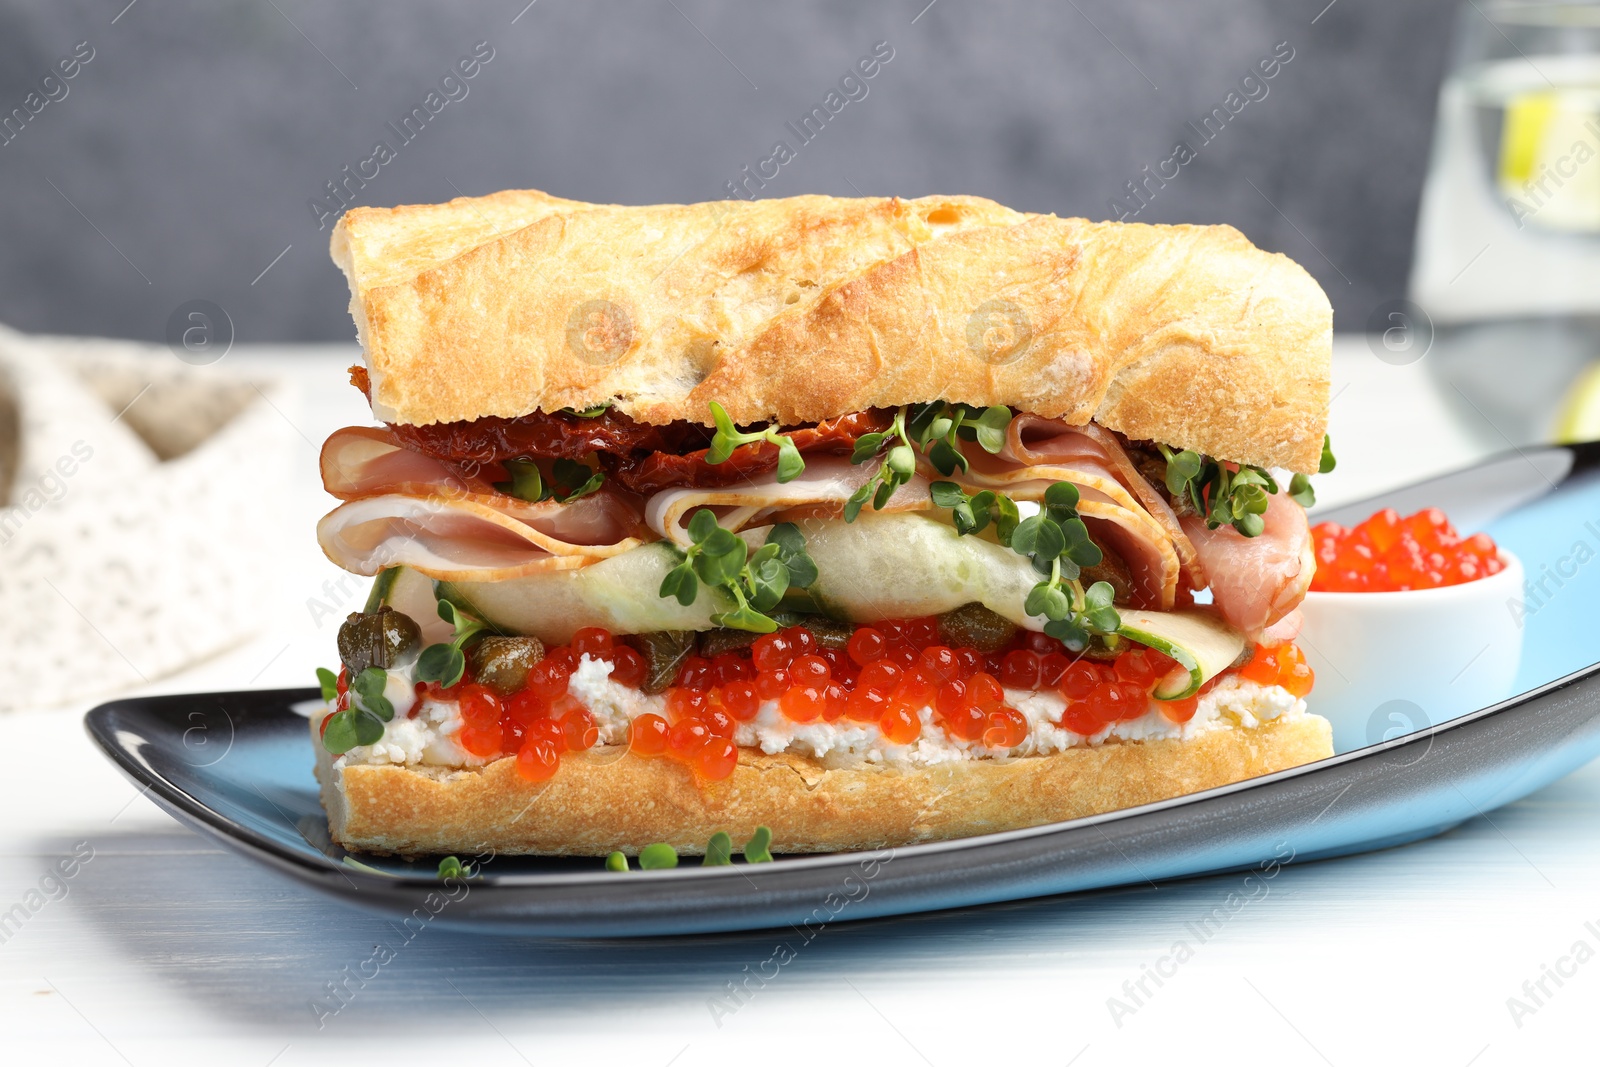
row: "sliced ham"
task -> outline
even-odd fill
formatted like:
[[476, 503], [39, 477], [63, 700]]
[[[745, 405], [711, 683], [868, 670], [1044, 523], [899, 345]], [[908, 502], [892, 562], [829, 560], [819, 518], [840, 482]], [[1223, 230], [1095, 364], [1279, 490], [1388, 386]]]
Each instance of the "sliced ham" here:
[[375, 427], [346, 427], [334, 432], [325, 442], [320, 455], [321, 473], [325, 490], [342, 501], [389, 493], [424, 496], [436, 493], [455, 495], [466, 493], [489, 494], [495, 491], [485, 479], [466, 473], [470, 469], [403, 447], [389, 430]]
[[[647, 501], [644, 519], [654, 533], [683, 547], [693, 543], [686, 529], [688, 519], [700, 508], [712, 508], [721, 526], [732, 531], [803, 517], [839, 517], [851, 495], [872, 477], [882, 461], [853, 464], [846, 457], [808, 456], [804, 471], [791, 482], [778, 483], [775, 472], [757, 476], [744, 485], [721, 488], [681, 488], [658, 491]], [[888, 512], [931, 509], [928, 481], [916, 474], [897, 490], [882, 510]]]
[[1137, 500], [1139, 506], [1165, 531], [1194, 589], [1203, 588], [1208, 583], [1195, 549], [1161, 491], [1145, 479], [1114, 434], [1095, 424], [1071, 426], [1060, 420], [1025, 414], [1013, 418], [1008, 431], [1006, 446], [999, 455], [1030, 466], [1091, 461], [1097, 463]]
[[436, 578], [483, 578], [490, 573], [512, 576], [555, 566], [573, 566], [626, 551], [646, 532], [631, 495], [615, 493], [608, 485], [569, 504], [525, 501], [500, 492], [469, 466], [442, 460], [405, 448], [388, 429], [347, 426], [328, 437], [320, 457], [325, 490], [347, 503], [319, 523], [319, 538], [330, 558], [362, 574], [404, 562]]
[[1108, 434], [1091, 434], [1057, 420], [1022, 414], [1012, 420], [1003, 451], [993, 456], [972, 445], [964, 450], [971, 468], [954, 479], [970, 488], [1000, 488], [1017, 500], [1039, 500], [1052, 482], [1067, 481], [1078, 487], [1082, 498], [1078, 510], [1096, 539], [1118, 553], [1129, 565], [1138, 607], [1167, 611], [1175, 606], [1180, 574], [1188, 569], [1191, 587], [1204, 583], [1193, 548], [1166, 503], [1139, 474], [1117, 440]]
[[1017, 477], [973, 476], [973, 471], [955, 478], [970, 493], [982, 488], [1002, 488], [1013, 500], [1039, 502], [1053, 483], [1067, 480], [1080, 490], [1077, 510], [1095, 541], [1112, 549], [1128, 564], [1136, 606], [1153, 610], [1171, 610], [1175, 603], [1180, 573], [1180, 561], [1166, 532], [1102, 468], [1086, 460], [1069, 467], [1056, 465], [1016, 469]]
[[580, 544], [598, 533], [613, 533], [618, 529], [607, 498], [585, 497], [571, 504], [542, 510], [542, 505], [523, 504], [524, 514], [517, 518], [479, 500], [390, 494], [364, 497], [344, 503], [318, 522], [318, 540], [329, 560], [354, 573], [372, 575], [389, 566], [406, 565], [439, 580], [496, 581], [546, 570], [574, 567], [624, 552], [641, 543], [636, 537], [623, 537], [601, 544]]
[[1261, 535], [1247, 538], [1228, 525], [1209, 531], [1202, 519], [1186, 515], [1181, 521], [1208, 575], [1213, 599], [1229, 624], [1255, 639], [1296, 609], [1308, 590], [1315, 568], [1312, 540], [1306, 514], [1300, 506], [1282, 493], [1270, 496]]

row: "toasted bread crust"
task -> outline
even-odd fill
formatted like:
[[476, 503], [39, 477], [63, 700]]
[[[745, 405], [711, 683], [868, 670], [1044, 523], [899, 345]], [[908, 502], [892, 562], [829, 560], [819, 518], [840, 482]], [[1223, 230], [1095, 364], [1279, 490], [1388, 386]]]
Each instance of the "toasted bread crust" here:
[[857, 410], [937, 399], [1015, 407], [1248, 463], [1315, 471], [1326, 426], [1332, 317], [1326, 295], [1287, 257], [1262, 252], [1231, 227], [1102, 223], [1018, 213], [978, 197], [841, 199], [819, 196], [645, 207], [592, 206], [532, 192], [509, 192], [430, 207], [351, 209], [335, 228], [331, 250], [347, 276], [371, 382], [374, 414], [388, 422], [426, 424], [608, 403], [647, 422], [709, 421], [708, 401], [717, 400], [740, 422], [809, 422]]
[[881, 765], [829, 770], [810, 758], [742, 749], [734, 775], [720, 782], [701, 782], [675, 761], [627, 756], [620, 747], [567, 755], [554, 779], [536, 785], [520, 778], [510, 757], [477, 771], [433, 772], [392, 765], [357, 765], [335, 770], [332, 758], [319, 743], [317, 771], [334, 841], [351, 850], [409, 855], [495, 851], [502, 854], [604, 855], [615, 849], [634, 855], [645, 845], [662, 840], [684, 854], [699, 854], [716, 830], [745, 841], [760, 824], [773, 829], [775, 851], [794, 853], [863, 850], [974, 835], [1058, 822], [1161, 800], [1296, 766], [1332, 755], [1331, 726], [1317, 715], [1302, 715], [1254, 727], [1210, 730], [1186, 741], [1162, 740], [1110, 744], [1012, 760], [964, 760], [913, 769]]

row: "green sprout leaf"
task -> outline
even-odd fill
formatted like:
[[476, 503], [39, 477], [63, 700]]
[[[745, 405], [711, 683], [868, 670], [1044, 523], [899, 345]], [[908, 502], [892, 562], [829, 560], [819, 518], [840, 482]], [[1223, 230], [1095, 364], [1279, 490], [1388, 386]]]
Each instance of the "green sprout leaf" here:
[[605, 870], [616, 872], [625, 872], [630, 869], [626, 855], [620, 851], [612, 851], [605, 860]]
[[709, 404], [716, 432], [706, 452], [706, 461], [713, 465], [726, 462], [737, 448], [743, 445], [765, 442], [775, 445], [778, 449], [777, 480], [781, 483], [789, 482], [804, 471], [804, 460], [791, 439], [771, 426], [750, 432], [741, 432], [721, 404], [712, 400]]
[[877, 454], [887, 439], [887, 435], [881, 432], [870, 432], [859, 437], [854, 445], [851, 457], [852, 464], [858, 465], [867, 461]]
[[758, 611], [750, 605], [737, 607], [734, 611], [713, 614], [712, 621], [720, 626], [732, 629], [738, 629], [756, 633], [771, 633], [779, 629], [776, 621]]
[[576, 409], [568, 407], [560, 409], [562, 413], [585, 419], [592, 419], [605, 413], [612, 406], [610, 402], [606, 402], [588, 408]]
[[384, 736], [384, 722], [370, 712], [353, 707], [330, 716], [322, 735], [324, 747], [333, 755], [341, 755], [356, 747], [374, 744]]
[[1043, 498], [1044, 505], [1048, 508], [1069, 511], [1075, 509], [1080, 500], [1080, 494], [1078, 488], [1070, 482], [1055, 482], [1048, 487]]
[[847, 500], [843, 510], [843, 517], [847, 523], [854, 522], [867, 501], [873, 496], [874, 483], [870, 481], [855, 490]]
[[1323, 474], [1331, 473], [1336, 467], [1337, 461], [1331, 447], [1331, 437], [1325, 434], [1319, 465], [1318, 473]]
[[507, 494], [526, 501], [537, 502], [544, 500], [549, 495], [538, 467], [534, 461], [513, 459], [503, 461], [503, 465], [512, 479], [506, 483], [496, 483], [496, 487]]
[[414, 669], [416, 678], [421, 681], [436, 683], [445, 688], [449, 688], [459, 683], [465, 671], [465, 657], [462, 651], [452, 644], [439, 643], [426, 647], [419, 656]]
[[1168, 459], [1166, 475], [1166, 485], [1170, 493], [1177, 495], [1183, 493], [1187, 485], [1199, 476], [1203, 463], [1202, 456], [1192, 451], [1186, 450]]
[[453, 602], [442, 598], [437, 601], [436, 610], [440, 618], [452, 625], [454, 636], [450, 642], [431, 645], [421, 651], [414, 669], [416, 678], [421, 681], [435, 683], [447, 688], [457, 685], [464, 676], [466, 664], [463, 648], [466, 644], [489, 628], [487, 623], [459, 609]]
[[664, 577], [658, 592], [660, 598], [675, 598], [683, 607], [694, 604], [698, 594], [699, 584], [693, 568], [687, 561], [670, 570]]
[[322, 730], [322, 741], [326, 749], [336, 756], [358, 746], [359, 742], [357, 738], [354, 721], [355, 716], [347, 709], [330, 716]]
[[703, 866], [719, 866], [731, 864], [732, 844], [730, 836], [726, 831], [718, 831], [712, 835], [707, 845], [702, 863]]
[[749, 841], [743, 846], [742, 853], [747, 863], [773, 862], [773, 858], [770, 851], [772, 836], [771, 829], [763, 825], [757, 827]]
[[351, 689], [359, 698], [362, 708], [385, 722], [392, 720], [394, 713], [394, 707], [384, 694], [387, 683], [387, 673], [382, 667], [370, 666], [358, 673], [351, 681]]
[[552, 463], [552, 479], [558, 488], [553, 495], [558, 502], [568, 503], [598, 490], [604, 482], [604, 473], [594, 470], [583, 464], [570, 459], [558, 458]]
[[442, 880], [471, 878], [476, 873], [470, 863], [465, 863], [452, 854], [440, 860], [437, 871], [438, 877]]
[[746, 541], [720, 526], [710, 509], [701, 509], [693, 515], [687, 528], [693, 543], [682, 551], [682, 562], [667, 573], [657, 593], [664, 598], [674, 598], [686, 606], [694, 602], [702, 584], [720, 592], [734, 606], [712, 614], [712, 621], [721, 626], [759, 633], [775, 632], [778, 623], [766, 614], [776, 608], [790, 587], [808, 588], [817, 578], [816, 565], [806, 552], [804, 537], [793, 523], [778, 524], [768, 531], [768, 541], [752, 555]]
[[973, 426], [977, 443], [987, 452], [995, 454], [1003, 450], [1012, 414], [1008, 407], [997, 405], [988, 408], [979, 416]]
[[654, 843], [645, 846], [639, 853], [639, 865], [642, 870], [669, 869], [677, 867], [679, 859], [676, 852], [671, 845], [663, 843]]
[[798, 449], [790, 438], [785, 436], [778, 439], [779, 454], [777, 470], [777, 480], [781, 483], [786, 483], [792, 480], [802, 473], [804, 469], [804, 462]]
[[319, 682], [322, 698], [325, 703], [332, 704], [338, 697], [337, 687], [338, 681], [337, 675], [332, 671], [326, 668], [318, 667], [316, 673]]
[[698, 545], [710, 537], [719, 527], [714, 514], [708, 509], [699, 509], [691, 518], [687, 528], [693, 542]]
[[[1257, 466], [1222, 463], [1189, 450], [1175, 453], [1164, 445], [1156, 445], [1166, 461], [1165, 483], [1177, 506], [1204, 517], [1210, 529], [1230, 524], [1241, 534], [1248, 537], [1259, 536], [1264, 529], [1264, 515], [1270, 503], [1270, 497], [1282, 490], [1270, 471]], [[1311, 507], [1316, 499], [1308, 476], [1295, 473], [1286, 494], [1303, 507]], [[1319, 471], [1327, 474], [1335, 465], [1330, 439], [1325, 435]]]
[[953, 482], [940, 481], [930, 484], [930, 497], [935, 505], [942, 508], [955, 508], [967, 502], [968, 498], [959, 485]]

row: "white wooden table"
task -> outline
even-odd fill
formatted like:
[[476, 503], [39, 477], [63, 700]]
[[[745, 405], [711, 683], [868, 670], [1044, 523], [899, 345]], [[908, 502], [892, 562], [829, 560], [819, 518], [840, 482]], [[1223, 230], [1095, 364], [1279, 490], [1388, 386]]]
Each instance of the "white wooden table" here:
[[[297, 1065], [366, 1053], [390, 1063], [792, 1063], [972, 1064], [1014, 1054], [1018, 1063], [1502, 1064], [1593, 1060], [1593, 1009], [1600, 991], [1600, 766], [1592, 766], [1528, 799], [1427, 842], [1372, 855], [1287, 868], [1268, 884], [1233, 876], [828, 928], [737, 1013], [716, 1018], [707, 1003], [771, 956], [781, 932], [644, 942], [557, 942], [425, 930], [409, 941], [397, 925], [330, 901], [199, 838], [160, 813], [89, 746], [78, 707], [1, 717], [0, 914], [18, 903], [27, 917], [0, 930], [0, 1063]], [[331, 662], [335, 622], [365, 595], [316, 552], [310, 527], [327, 505], [315, 481], [314, 443], [338, 424], [367, 417], [358, 395], [342, 382], [350, 348], [237, 351], [231, 365], [271, 367], [303, 384], [301, 402], [284, 412], [307, 440], [298, 469], [301, 540], [283, 548], [281, 603], [263, 607], [270, 625], [254, 643], [148, 687], [149, 692], [308, 684], [314, 666]], [[1380, 364], [1359, 339], [1340, 341], [1333, 426], [1342, 467], [1320, 483], [1324, 500], [1350, 499], [1501, 447], [1491, 428], [1455, 426], [1422, 368]], [[395, 955], [321, 1028], [311, 1004], [382, 945]], [[1190, 926], [1233, 895], [1231, 918], [1202, 944]], [[75, 848], [94, 855], [63, 882], [50, 873]], [[1535, 1010], [1514, 1018], [1506, 1001], [1515, 995]], [[1538, 1006], [1522, 988], [1543, 979]], [[1181, 940], [1193, 954], [1164, 962]], [[1558, 987], [1544, 967], [1571, 972]]]

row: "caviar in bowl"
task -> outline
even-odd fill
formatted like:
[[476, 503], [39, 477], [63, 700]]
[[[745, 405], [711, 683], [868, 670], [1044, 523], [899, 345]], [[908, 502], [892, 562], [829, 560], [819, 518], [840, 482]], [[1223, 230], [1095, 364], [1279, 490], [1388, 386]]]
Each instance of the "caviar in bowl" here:
[[1319, 570], [1302, 606], [1304, 621], [1299, 642], [1318, 679], [1314, 710], [1333, 722], [1335, 752], [1347, 752], [1450, 720], [1510, 697], [1521, 656], [1522, 630], [1509, 606], [1520, 595], [1524, 578], [1521, 562], [1482, 533], [1460, 538], [1440, 509], [1429, 508], [1405, 518], [1387, 508], [1349, 530], [1326, 522], [1313, 529]]

